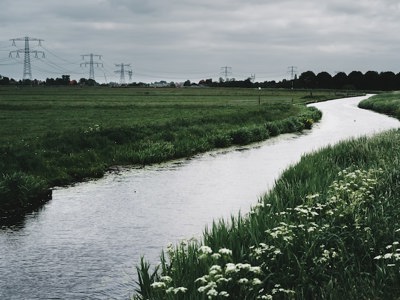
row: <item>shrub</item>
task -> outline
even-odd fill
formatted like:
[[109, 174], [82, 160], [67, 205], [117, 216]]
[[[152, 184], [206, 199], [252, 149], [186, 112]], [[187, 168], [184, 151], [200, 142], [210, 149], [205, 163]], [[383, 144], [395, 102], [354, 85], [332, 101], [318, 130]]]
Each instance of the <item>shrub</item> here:
[[280, 129], [277, 122], [267, 122], [265, 125], [266, 129], [269, 133], [270, 136], [276, 136], [280, 134]]
[[24, 211], [33, 205], [37, 202], [41, 202], [49, 197], [49, 188], [46, 182], [38, 177], [21, 172], [20, 171], [9, 174], [3, 174], [0, 178], [0, 200], [1, 198], [0, 212], [9, 212], [11, 211], [19, 213]]
[[250, 143], [253, 139], [252, 132], [247, 128], [241, 128], [231, 131], [230, 135], [232, 139], [232, 143], [238, 145], [245, 145]]

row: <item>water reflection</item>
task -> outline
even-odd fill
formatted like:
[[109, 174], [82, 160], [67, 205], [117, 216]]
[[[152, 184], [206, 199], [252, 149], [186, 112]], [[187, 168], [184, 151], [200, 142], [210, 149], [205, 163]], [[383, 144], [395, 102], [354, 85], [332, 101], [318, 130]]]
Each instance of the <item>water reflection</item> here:
[[49, 196], [49, 197], [34, 207], [28, 212], [14, 215], [12, 216], [0, 218], [0, 232], [2, 231], [6, 231], [10, 229], [14, 230], [13, 231], [17, 230], [21, 230], [29, 219], [35, 218], [45, 209], [45, 205], [47, 202], [52, 200], [52, 196]]

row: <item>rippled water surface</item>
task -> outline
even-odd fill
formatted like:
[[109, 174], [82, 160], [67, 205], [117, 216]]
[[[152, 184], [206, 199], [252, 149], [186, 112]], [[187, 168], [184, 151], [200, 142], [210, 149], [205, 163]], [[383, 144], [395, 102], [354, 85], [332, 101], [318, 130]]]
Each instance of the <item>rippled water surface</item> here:
[[226, 218], [241, 211], [246, 213], [260, 196], [267, 191], [285, 168], [298, 161], [303, 154], [347, 138], [399, 127], [400, 123], [394, 119], [355, 107], [362, 97], [325, 102], [314, 105], [324, 112], [323, 120], [311, 130], [301, 135], [285, 135], [250, 147], [212, 152], [187, 160], [176, 161], [164, 164], [110, 174], [99, 180], [83, 183], [67, 188], [60, 188], [53, 191], [53, 199], [38, 211], [27, 216], [21, 224], [0, 228], [0, 299], [127, 299], [134, 293], [135, 267], [143, 254], [151, 262], [156, 263], [161, 250], [170, 242], [174, 243], [182, 239], [200, 236], [206, 225], [211, 223], [213, 219]]

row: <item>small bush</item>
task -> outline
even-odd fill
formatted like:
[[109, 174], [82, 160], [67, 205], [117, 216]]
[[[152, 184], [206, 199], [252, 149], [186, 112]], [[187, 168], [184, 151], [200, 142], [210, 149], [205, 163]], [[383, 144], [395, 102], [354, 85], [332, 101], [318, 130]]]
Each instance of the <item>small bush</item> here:
[[0, 197], [1, 201], [0, 208], [0, 212], [21, 212], [34, 205], [34, 202], [41, 201], [49, 195], [49, 188], [46, 182], [38, 177], [21, 172], [15, 172], [10, 174], [3, 174], [0, 178]]
[[269, 122], [265, 124], [266, 129], [269, 133], [270, 136], [276, 136], [280, 134], [280, 129], [277, 123], [278, 122]]
[[252, 135], [252, 131], [247, 128], [241, 128], [231, 131], [230, 135], [232, 139], [232, 143], [238, 145], [244, 145], [249, 144], [252, 140], [253, 136]]
[[223, 148], [228, 147], [232, 145], [232, 138], [229, 134], [223, 133], [221, 133], [211, 137], [211, 142], [215, 148]]

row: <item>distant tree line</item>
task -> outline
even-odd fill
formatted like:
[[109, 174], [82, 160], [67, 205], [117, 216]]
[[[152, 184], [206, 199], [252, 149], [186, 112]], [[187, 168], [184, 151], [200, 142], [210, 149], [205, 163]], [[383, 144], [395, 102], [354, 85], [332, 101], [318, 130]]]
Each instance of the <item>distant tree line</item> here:
[[11, 78], [5, 77], [0, 75], [0, 85], [20, 85], [43, 86], [67, 86], [84, 85], [93, 86], [99, 84], [95, 80], [82, 78], [78, 81], [70, 79], [70, 75], [62, 75], [61, 78], [48, 78], [44, 81], [38, 80], [36, 79], [32, 80], [26, 79], [17, 81]]
[[[284, 88], [307, 89], [335, 89], [358, 90], [380, 90], [385, 91], [396, 90], [400, 90], [400, 73], [396, 73], [390, 71], [384, 72], [368, 71], [364, 73], [357, 71], [351, 71], [348, 75], [344, 72], [339, 72], [332, 76], [327, 72], [321, 72], [316, 74], [312, 71], [306, 71], [297, 76], [292, 80], [284, 79], [280, 81], [274, 81], [255, 82], [250, 78], [242, 80], [219, 78], [218, 82], [211, 79], [202, 79], [197, 83], [187, 80], [182, 84], [178, 84], [173, 82], [169, 83], [162, 81], [157, 83], [157, 87], [179, 87], [183, 85], [184, 87], [197, 86], [220, 87], [230, 87], [253, 88], [257, 87], [268, 88]], [[41, 85], [52, 86], [85, 85], [90, 86], [99, 85], [95, 80], [82, 78], [78, 81], [70, 79], [70, 75], [62, 75], [61, 78], [48, 78], [44, 81], [34, 80], [23, 80], [17, 81], [11, 78], [0, 76], [0, 85]], [[136, 82], [125, 85], [133, 87], [152, 86], [151, 84], [141, 82], [137, 83]]]
[[[338, 72], [333, 76], [327, 72], [321, 72], [317, 74], [311, 71], [307, 71], [297, 76], [292, 80], [283, 79], [282, 81], [275, 82], [277, 81], [254, 82], [249, 78], [242, 80], [229, 79], [225, 80], [221, 78], [218, 82], [215, 82], [210, 79], [201, 80], [195, 85], [226, 87], [244, 87], [283, 88], [310, 89], [336, 89], [359, 90], [381, 90], [385, 91], [394, 90], [400, 90], [400, 73], [396, 74], [390, 71], [379, 73], [375, 71], [368, 71], [363, 74], [361, 71], [353, 71], [347, 75], [345, 72]], [[194, 84], [186, 81], [184, 85], [186, 86]]]

